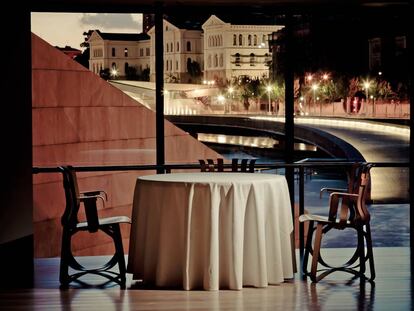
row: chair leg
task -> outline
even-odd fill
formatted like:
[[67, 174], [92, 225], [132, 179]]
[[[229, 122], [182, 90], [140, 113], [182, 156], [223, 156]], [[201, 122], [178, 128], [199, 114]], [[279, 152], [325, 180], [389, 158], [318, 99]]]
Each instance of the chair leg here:
[[359, 271], [361, 274], [362, 275], [364, 274], [366, 270], [365, 261], [366, 261], [365, 254], [365, 244], [364, 231], [362, 227], [358, 227], [357, 230], [357, 238], [358, 240], [357, 245], [357, 249], [359, 260]]
[[372, 243], [370, 226], [369, 222], [366, 226], [366, 237], [367, 251], [367, 255], [369, 262], [370, 267], [371, 281], [375, 279], [376, 275], [375, 272], [374, 260]]
[[62, 236], [61, 247], [60, 269], [59, 279], [60, 283], [64, 286], [66, 286], [70, 283], [70, 279], [68, 271], [69, 267], [70, 248], [71, 238], [71, 234], [67, 230], [63, 230]]
[[318, 260], [320, 252], [322, 236], [323, 226], [323, 224], [318, 223], [316, 227], [316, 232], [313, 250], [312, 259], [312, 263], [310, 276], [312, 281], [314, 282], [318, 282], [317, 274]]
[[314, 229], [314, 221], [309, 221], [308, 231], [306, 243], [305, 247], [305, 251], [303, 261], [302, 271], [305, 276], [308, 275], [308, 271], [307, 269], [308, 265], [309, 253], [311, 252], [312, 246], [312, 241]]
[[123, 247], [122, 238], [120, 230], [120, 225], [115, 223], [114, 228], [114, 235], [113, 237], [115, 245], [115, 248], [117, 256], [120, 279], [121, 286], [125, 285], [126, 279], [126, 270], [124, 254]]

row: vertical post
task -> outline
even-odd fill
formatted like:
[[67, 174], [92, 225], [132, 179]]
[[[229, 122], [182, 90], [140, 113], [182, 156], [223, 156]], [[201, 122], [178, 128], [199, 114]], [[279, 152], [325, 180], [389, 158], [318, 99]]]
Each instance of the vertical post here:
[[[413, 149], [414, 143], [414, 133], [413, 135], [414, 125], [413, 115], [414, 111], [414, 60], [410, 57], [408, 58], [409, 74], [409, 91], [410, 109], [409, 107], [410, 115], [410, 164], [414, 163], [414, 153]], [[414, 253], [413, 249], [414, 243], [414, 213], [413, 209], [412, 202], [414, 198], [413, 192], [414, 178], [414, 170], [409, 167], [409, 183], [410, 205], [410, 255], [411, 277], [411, 283], [412, 289], [414, 286]], [[407, 36], [407, 55], [412, 55], [413, 51], [413, 20], [406, 15], [405, 20], [407, 24], [408, 29]]]
[[[160, 2], [156, 3], [155, 20], [155, 57], [156, 89], [155, 88], [156, 108], [156, 164], [159, 166], [163, 166], [165, 163], [165, 153], [164, 130], [164, 96], [163, 92], [164, 86], [164, 70], [163, 31], [163, 8]], [[157, 169], [157, 173], [164, 173], [164, 169], [160, 167]]]
[[[285, 27], [286, 31], [285, 50], [285, 70], [284, 74], [285, 84], [285, 159], [286, 163], [293, 163], [294, 159], [294, 75], [293, 71], [292, 48], [292, 16], [289, 12], [286, 16], [286, 22]], [[289, 188], [293, 218], [294, 216], [294, 167], [286, 167], [286, 177]]]
[[0, 85], [3, 101], [11, 104], [2, 105], [2, 119], [0, 123], [0, 133], [4, 150], [10, 149], [2, 153], [3, 159], [0, 213], [0, 256], [3, 269], [1, 275], [1, 281], [0, 288], [29, 288], [33, 286], [34, 268], [33, 256], [34, 252], [33, 212], [32, 139], [32, 77], [30, 15], [29, 4], [21, 3], [17, 7], [11, 6], [0, 22], [2, 29], [8, 29], [3, 34], [4, 42], [14, 42], [8, 48], [9, 52], [3, 66], [3, 71], [9, 73]]
[[[304, 188], [305, 183], [304, 180], [304, 167], [300, 165], [299, 170], [299, 215], [305, 214], [304, 213], [304, 193], [305, 195]], [[299, 225], [299, 243], [300, 257], [302, 260], [304, 253], [304, 224], [300, 222]]]

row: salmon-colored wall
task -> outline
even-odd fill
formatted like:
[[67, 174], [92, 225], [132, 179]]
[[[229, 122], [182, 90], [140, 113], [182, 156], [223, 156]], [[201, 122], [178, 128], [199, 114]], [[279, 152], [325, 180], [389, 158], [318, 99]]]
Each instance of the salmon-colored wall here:
[[[33, 166], [57, 166], [65, 164], [76, 166], [101, 165], [155, 164], [155, 114], [68, 57], [63, 53], [32, 33], [32, 108], [33, 130]], [[64, 211], [65, 203], [61, 174], [54, 173], [33, 175], [35, 257], [48, 257], [59, 256], [61, 233], [60, 217]], [[100, 216], [126, 215], [131, 217], [131, 207], [135, 182], [138, 175], [155, 174], [154, 170], [146, 172], [113, 172], [77, 173], [80, 190], [102, 189], [108, 193], [109, 198], [104, 207], [100, 206]], [[166, 163], [195, 163], [200, 158], [215, 158], [219, 155], [167, 121], [165, 121], [165, 149]], [[74, 238], [73, 248], [75, 255], [97, 255], [113, 253], [112, 242], [103, 234], [80, 233]], [[127, 253], [130, 225], [122, 225], [125, 252]]]

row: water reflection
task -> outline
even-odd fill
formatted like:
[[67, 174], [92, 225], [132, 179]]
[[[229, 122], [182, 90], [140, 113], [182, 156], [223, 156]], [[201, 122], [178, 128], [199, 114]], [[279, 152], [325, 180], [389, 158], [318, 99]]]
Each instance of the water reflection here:
[[358, 276], [348, 281], [343, 282], [335, 281], [329, 282], [311, 283], [307, 285], [306, 292], [306, 300], [308, 306], [308, 310], [318, 311], [319, 310], [374, 310], [375, 296], [375, 283], [366, 281], [365, 279], [360, 279]]

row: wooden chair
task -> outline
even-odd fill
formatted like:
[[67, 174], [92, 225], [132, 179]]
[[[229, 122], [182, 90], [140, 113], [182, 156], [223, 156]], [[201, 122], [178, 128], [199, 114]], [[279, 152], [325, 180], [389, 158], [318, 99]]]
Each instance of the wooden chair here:
[[[232, 166], [231, 171], [234, 172], [245, 172], [254, 173], [256, 159], [241, 159], [240, 166], [239, 165], [239, 159], [237, 158], [233, 158], [232, 161]], [[213, 159], [206, 159], [208, 160], [201, 159], [199, 160], [201, 171], [202, 172], [223, 172], [224, 170], [224, 161], [222, 158], [218, 158], [216, 164], [215, 164]]]
[[[313, 282], [317, 282], [333, 272], [338, 271], [344, 271], [365, 278], [366, 266], [366, 262], [369, 261], [371, 278], [367, 279], [373, 281], [375, 278], [375, 271], [372, 244], [370, 225], [370, 215], [366, 205], [369, 181], [369, 172], [371, 165], [367, 164], [358, 168], [357, 179], [347, 188], [353, 192], [331, 192], [329, 202], [329, 216], [324, 216], [309, 214], [304, 214], [299, 217], [299, 221], [304, 222], [309, 222], [309, 226], [303, 264], [303, 272], [305, 276], [309, 276]], [[332, 229], [342, 230], [346, 228], [352, 228], [356, 230], [357, 234], [357, 246], [354, 254], [346, 263], [341, 266], [332, 266], [326, 263], [321, 256], [320, 252], [322, 237]], [[309, 255], [312, 255], [311, 271], [308, 273], [308, 263]], [[318, 271], [318, 264], [324, 267]], [[316, 230], [316, 234], [313, 242], [313, 234]]]
[[[103, 218], [98, 218], [97, 205], [98, 198], [104, 202], [108, 195], [103, 191], [97, 191], [79, 192], [76, 174], [72, 166], [61, 166], [59, 168], [62, 173], [66, 200], [66, 207], [61, 219], [61, 223], [63, 227], [61, 251], [60, 272], [59, 280], [62, 285], [66, 286], [73, 281], [77, 280], [79, 282], [78, 278], [88, 273], [99, 275], [119, 284], [124, 288], [126, 279], [126, 272], [124, 254], [120, 229], [120, 223], [131, 223], [130, 217], [122, 216]], [[71, 250], [71, 240], [73, 235], [80, 231], [88, 231], [95, 234], [99, 229], [111, 237], [114, 243], [115, 249], [115, 254], [107, 263], [100, 267], [89, 269], [81, 265], [74, 257]], [[85, 209], [86, 221], [78, 222], [78, 212], [82, 202]], [[109, 271], [117, 264], [119, 272]], [[69, 267], [79, 272], [69, 274]]]

